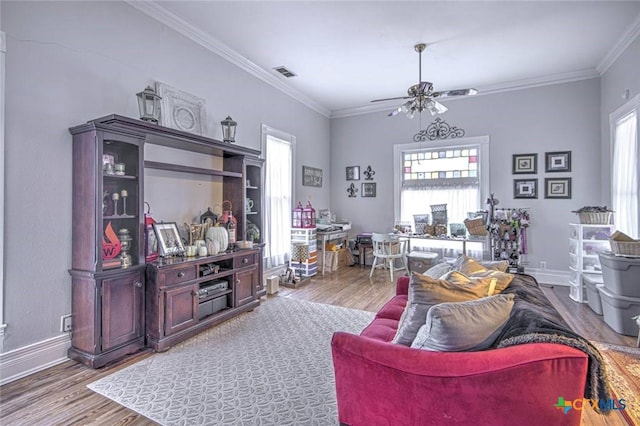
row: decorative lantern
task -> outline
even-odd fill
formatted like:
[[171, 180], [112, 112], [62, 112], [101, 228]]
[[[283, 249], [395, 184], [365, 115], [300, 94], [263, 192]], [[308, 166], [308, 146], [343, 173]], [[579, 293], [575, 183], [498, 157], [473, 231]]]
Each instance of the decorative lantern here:
[[139, 111], [141, 120], [145, 121], [149, 121], [157, 124], [160, 116], [160, 101], [162, 98], [157, 94], [151, 86], [147, 86], [142, 92], [137, 93]]
[[302, 212], [302, 228], [316, 228], [316, 213], [311, 204], [309, 200]]
[[303, 208], [301, 202], [298, 202], [297, 207], [293, 209], [292, 214], [292, 227], [295, 228], [302, 228], [303, 226], [302, 218], [303, 216]]
[[237, 123], [229, 115], [225, 120], [221, 121], [223, 138], [223, 142], [230, 143], [234, 143], [235, 139]]

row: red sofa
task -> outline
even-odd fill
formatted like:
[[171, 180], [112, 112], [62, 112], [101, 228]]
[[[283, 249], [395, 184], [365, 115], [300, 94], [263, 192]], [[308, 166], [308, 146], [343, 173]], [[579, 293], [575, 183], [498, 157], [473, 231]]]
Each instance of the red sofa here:
[[532, 343], [475, 352], [432, 352], [391, 343], [407, 301], [409, 277], [404, 276], [397, 279], [396, 294], [377, 314], [374, 320], [358, 335], [337, 331], [332, 338], [332, 346], [339, 420], [341, 424], [356, 426], [392, 425], [397, 426], [466, 424], [471, 425], [580, 425], [581, 409], [562, 410], [556, 406], [559, 396], [570, 402], [583, 397], [588, 367], [588, 356], [578, 349], [555, 343]]

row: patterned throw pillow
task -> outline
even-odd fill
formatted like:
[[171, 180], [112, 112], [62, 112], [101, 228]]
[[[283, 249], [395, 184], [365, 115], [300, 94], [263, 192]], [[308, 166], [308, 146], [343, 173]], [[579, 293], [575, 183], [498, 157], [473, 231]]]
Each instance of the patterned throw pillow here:
[[433, 278], [439, 278], [445, 274], [453, 269], [452, 266], [445, 262], [443, 262], [433, 266], [423, 273], [423, 275], [425, 275], [429, 276]]
[[460, 303], [443, 303], [432, 306], [427, 313], [425, 324], [421, 326], [411, 347], [435, 351], [467, 351], [482, 350], [491, 346], [500, 333], [509, 318], [514, 302], [514, 294], [492, 296]]
[[[496, 293], [503, 291], [511, 282], [513, 279], [514, 275], [506, 272], [504, 272], [508, 266], [508, 261], [502, 261], [490, 262], [478, 261], [470, 257], [461, 254], [456, 260], [453, 265], [453, 269], [458, 271], [466, 275], [471, 278], [481, 278], [492, 277], [496, 279]], [[486, 267], [485, 265], [489, 265], [491, 267]]]

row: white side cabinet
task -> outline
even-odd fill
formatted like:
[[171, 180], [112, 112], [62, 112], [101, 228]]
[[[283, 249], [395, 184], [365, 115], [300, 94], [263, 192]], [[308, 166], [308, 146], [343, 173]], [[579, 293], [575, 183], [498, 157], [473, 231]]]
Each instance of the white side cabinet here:
[[592, 274], [601, 275], [602, 271], [598, 256], [598, 252], [606, 251], [610, 249], [609, 238], [614, 229], [614, 225], [594, 224], [569, 224], [570, 228], [569, 248], [570, 264], [570, 296], [572, 300], [583, 303], [587, 303], [585, 286], [583, 279], [583, 274]]

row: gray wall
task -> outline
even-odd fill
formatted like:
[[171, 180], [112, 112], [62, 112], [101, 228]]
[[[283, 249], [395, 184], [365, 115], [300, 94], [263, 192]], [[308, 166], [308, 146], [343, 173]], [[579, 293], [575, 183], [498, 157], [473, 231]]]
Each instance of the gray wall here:
[[[491, 168], [490, 189], [500, 201], [499, 207], [528, 207], [531, 213], [531, 226], [528, 231], [529, 251], [528, 259], [531, 267], [537, 268], [540, 261], [546, 261], [548, 269], [568, 271], [568, 223], [577, 219], [571, 211], [583, 205], [597, 204], [600, 199], [600, 89], [599, 78], [582, 81], [466, 98], [448, 102], [449, 111], [440, 117], [449, 124], [464, 129], [467, 136], [489, 136]], [[331, 120], [332, 168], [331, 204], [335, 213], [353, 222], [355, 232], [390, 229], [394, 225], [392, 176], [393, 168], [393, 144], [412, 143], [412, 137], [419, 129], [418, 119], [409, 120], [402, 116], [387, 117], [385, 112]], [[345, 166], [359, 165], [365, 167], [370, 164], [376, 172], [377, 198], [347, 198], [346, 189]], [[544, 177], [573, 177], [573, 199], [544, 199]], [[568, 173], [544, 173], [544, 152], [572, 150], [572, 171]], [[534, 175], [512, 175], [512, 155], [520, 153], [538, 153], [538, 173]], [[513, 199], [513, 178], [538, 178], [539, 199]], [[422, 129], [432, 121], [431, 115], [423, 115]]]
[[[67, 272], [71, 262], [71, 139], [68, 128], [94, 118], [113, 113], [134, 117], [138, 114], [135, 94], [154, 81], [160, 81], [207, 100], [208, 136], [220, 138], [219, 121], [229, 114], [238, 122], [238, 144], [260, 150], [260, 131], [262, 123], [297, 136], [297, 164], [306, 164], [325, 169], [324, 188], [306, 188], [297, 183], [297, 198], [304, 199], [311, 195], [316, 205], [329, 205], [329, 148], [330, 126], [328, 119], [124, 3], [116, 2], [20, 2], [2, 1], [2, 28], [7, 34], [6, 77], [6, 124], [5, 321], [8, 325], [2, 351], [8, 351], [60, 335], [60, 316], [71, 312], [70, 278]], [[154, 201], [154, 213], [161, 218], [163, 209], [168, 210], [172, 198]], [[201, 209], [202, 200], [190, 208]]]

